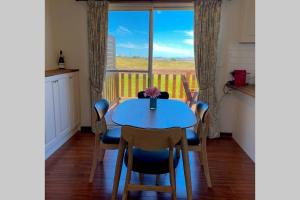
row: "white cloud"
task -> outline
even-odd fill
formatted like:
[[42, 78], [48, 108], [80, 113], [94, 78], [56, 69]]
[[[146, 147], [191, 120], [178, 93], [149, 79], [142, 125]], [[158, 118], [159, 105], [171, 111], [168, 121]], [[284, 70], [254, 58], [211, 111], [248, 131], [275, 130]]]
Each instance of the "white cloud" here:
[[182, 31], [187, 35], [185, 36], [192, 37], [194, 36], [194, 31], [192, 30], [188, 30], [186, 31]]
[[194, 44], [194, 40], [192, 39], [185, 39], [184, 38], [183, 43], [190, 45], [193, 45]]
[[166, 45], [164, 44], [154, 43], [153, 45], [153, 49], [155, 53], [165, 53], [165, 56], [170, 57], [193, 57], [193, 50], [189, 48], [190, 49], [187, 49], [185, 48]]
[[131, 43], [132, 42], [129, 42], [125, 43], [120, 43], [116, 45], [119, 47], [131, 49], [143, 49], [147, 48], [147, 44], [142, 44], [140, 45], [139, 43], [139, 45]]
[[185, 36], [189, 37], [193, 37], [194, 33], [194, 31], [192, 30], [174, 30], [174, 32], [179, 33], [184, 33], [185, 35]]
[[118, 29], [117, 27], [116, 32], [119, 34], [124, 34], [122, 35], [127, 34], [131, 34], [132, 32], [127, 28], [123, 26], [118, 26]]
[[175, 32], [183, 34], [182, 33], [184, 34], [186, 38], [182, 40], [183, 43], [187, 45], [193, 45], [194, 43], [194, 31], [192, 30], [175, 30]]

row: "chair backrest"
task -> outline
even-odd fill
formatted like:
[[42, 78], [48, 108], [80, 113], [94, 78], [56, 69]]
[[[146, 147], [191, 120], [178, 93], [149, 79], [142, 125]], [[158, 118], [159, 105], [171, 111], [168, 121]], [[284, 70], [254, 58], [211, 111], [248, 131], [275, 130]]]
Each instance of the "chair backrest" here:
[[129, 126], [123, 126], [122, 129], [122, 137], [127, 143], [128, 141], [128, 146], [132, 146], [148, 151], [153, 151], [168, 148], [173, 149], [173, 148], [181, 139], [182, 135], [181, 130], [182, 132], [181, 128], [156, 129], [147, 129], [137, 128]]
[[[169, 93], [165, 91], [161, 92], [161, 94], [156, 98], [161, 99], [169, 99]], [[146, 97], [144, 95], [144, 91], [139, 91], [137, 95], [139, 99], [140, 98], [149, 98], [148, 96]]]
[[103, 99], [99, 100], [99, 101], [95, 103], [94, 108], [96, 112], [97, 116], [97, 122], [101, 122], [101, 132], [105, 132], [107, 131], [107, 127], [105, 117], [104, 117], [107, 112], [109, 108], [109, 104], [107, 100], [106, 99]]
[[206, 119], [206, 115], [209, 107], [207, 103], [202, 101], [198, 101], [196, 105], [196, 112], [200, 120], [204, 123]]
[[165, 91], [160, 93], [162, 94], [157, 97], [160, 99], [169, 99], [169, 93]]
[[209, 107], [207, 103], [202, 101], [198, 101], [196, 105], [196, 108], [195, 112], [197, 119], [197, 121], [196, 130], [199, 137], [200, 138], [206, 140], [206, 138], [208, 130], [208, 111]]
[[188, 82], [185, 76], [186, 75], [181, 75], [181, 78], [184, 89], [187, 97], [188, 101], [192, 101], [193, 97], [192, 98], [192, 94], [189, 87]]
[[144, 91], [139, 91], [137, 95], [139, 99], [140, 98], [148, 98], [150, 97], [145, 97], [144, 95]]

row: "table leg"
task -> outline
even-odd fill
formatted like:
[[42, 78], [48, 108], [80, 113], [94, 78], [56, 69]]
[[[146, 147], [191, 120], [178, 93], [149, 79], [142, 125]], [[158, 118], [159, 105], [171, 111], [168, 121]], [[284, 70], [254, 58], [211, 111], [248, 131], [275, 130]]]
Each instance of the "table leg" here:
[[190, 200], [192, 199], [192, 187], [191, 182], [190, 169], [189, 158], [188, 154], [187, 141], [186, 136], [185, 129], [183, 129], [182, 134], [181, 149], [182, 147], [182, 154], [184, 169], [185, 178], [186, 186], [187, 195], [187, 199]]
[[112, 200], [113, 200], [117, 199], [118, 189], [120, 177], [121, 173], [123, 157], [125, 149], [125, 143], [124, 138], [123, 140], [121, 136], [119, 144], [118, 155], [115, 168], [115, 172], [114, 179], [112, 195]]

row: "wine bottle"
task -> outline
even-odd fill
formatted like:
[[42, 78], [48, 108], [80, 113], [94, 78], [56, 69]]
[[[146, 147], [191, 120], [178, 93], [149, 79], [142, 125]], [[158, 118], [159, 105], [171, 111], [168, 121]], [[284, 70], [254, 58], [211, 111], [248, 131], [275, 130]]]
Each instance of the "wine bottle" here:
[[65, 68], [64, 57], [62, 53], [62, 50], [60, 50], [60, 54], [59, 58], [58, 63], [60, 69], [64, 69]]

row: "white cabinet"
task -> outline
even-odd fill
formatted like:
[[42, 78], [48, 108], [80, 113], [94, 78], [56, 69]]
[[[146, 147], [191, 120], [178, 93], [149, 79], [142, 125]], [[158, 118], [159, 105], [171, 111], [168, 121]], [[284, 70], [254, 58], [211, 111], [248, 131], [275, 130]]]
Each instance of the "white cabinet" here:
[[239, 42], [244, 43], [255, 43], [255, 0], [241, 0], [241, 13], [240, 20], [241, 18], [240, 25], [240, 37]]
[[46, 78], [45, 87], [45, 149], [46, 159], [63, 144], [78, 130], [79, 126], [79, 120], [80, 116], [79, 109], [79, 81], [78, 72], [72, 72], [74, 73], [69, 73], [52, 76]]
[[234, 91], [236, 92], [233, 92], [234, 104], [235, 118], [233, 125], [233, 137], [234, 139], [246, 153], [252, 160], [254, 163], [255, 161], [255, 97], [250, 96], [242, 93], [238, 91]]
[[76, 88], [79, 88], [79, 80], [78, 73], [73, 73], [69, 78], [69, 95], [70, 99], [69, 100], [70, 104], [69, 110], [70, 108], [70, 123], [71, 127], [77, 126], [75, 125], [79, 123], [79, 90]]
[[47, 144], [49, 143], [55, 138], [56, 134], [56, 128], [55, 121], [54, 108], [53, 89], [53, 84], [50, 82], [46, 82], [45, 85], [45, 91], [47, 91], [45, 94], [45, 143]]

